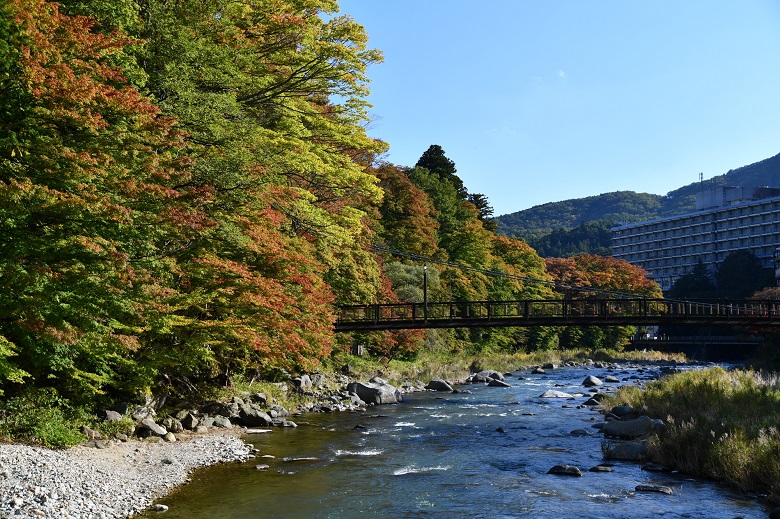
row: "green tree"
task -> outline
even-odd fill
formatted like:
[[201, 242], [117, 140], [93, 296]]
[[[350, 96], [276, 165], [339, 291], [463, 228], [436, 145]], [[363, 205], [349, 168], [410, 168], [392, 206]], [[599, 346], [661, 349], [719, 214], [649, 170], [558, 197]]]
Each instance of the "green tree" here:
[[[93, 22], [86, 17], [62, 15], [55, 4], [39, 0], [14, 0], [5, 4], [3, 19], [11, 17], [13, 30], [4, 47], [6, 69], [15, 73], [4, 77], [0, 106], [14, 109], [13, 120], [4, 123], [0, 154], [0, 327], [2, 350], [16, 352], [15, 362], [28, 374], [31, 384], [54, 385], [71, 397], [88, 398], [141, 372], [130, 358], [130, 352], [139, 347], [138, 334], [145, 324], [142, 316], [144, 303], [139, 287], [150, 279], [150, 271], [133, 259], [156, 254], [152, 236], [170, 226], [170, 219], [192, 195], [172, 187], [187, 182], [188, 173], [177, 156], [183, 145], [181, 136], [159, 109], [126, 82], [113, 57], [121, 54], [130, 41], [118, 34], [92, 33]], [[18, 383], [24, 374], [18, 369], [10, 371], [10, 381]]]
[[772, 270], [763, 268], [759, 259], [749, 251], [741, 250], [730, 253], [718, 267], [715, 277], [719, 295], [726, 298], [737, 299], [746, 298], [763, 288], [774, 285], [774, 276]]
[[487, 198], [484, 194], [472, 193], [467, 195], [467, 200], [474, 205], [477, 210], [478, 218], [482, 223], [484, 228], [492, 232], [497, 231], [497, 224], [493, 218], [494, 211]]
[[427, 149], [415, 165], [416, 168], [424, 168], [431, 172], [439, 179], [449, 182], [454, 187], [459, 199], [463, 200], [467, 199], [468, 193], [462, 181], [456, 174], [457, 170], [454, 162], [446, 157], [444, 150], [438, 145], [433, 144]]
[[673, 299], [704, 299], [717, 297], [717, 289], [712, 280], [712, 276], [707, 271], [700, 258], [697, 263], [693, 268], [691, 272], [682, 276], [675, 281], [667, 292], [666, 296]]

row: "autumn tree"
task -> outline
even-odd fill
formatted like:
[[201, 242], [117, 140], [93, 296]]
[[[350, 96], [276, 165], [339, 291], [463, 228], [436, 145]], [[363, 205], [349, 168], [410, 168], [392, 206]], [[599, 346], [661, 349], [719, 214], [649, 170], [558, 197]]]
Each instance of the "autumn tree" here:
[[[583, 254], [567, 258], [545, 258], [547, 270], [566, 297], [574, 299], [593, 297], [606, 297], [609, 293], [653, 298], [662, 297], [662, 293], [658, 284], [648, 279], [644, 270], [625, 261], [614, 258], [588, 254]], [[621, 347], [635, 332], [635, 326], [614, 327], [565, 327], [560, 334], [560, 344], [564, 347]]]
[[158, 255], [153, 236], [167, 229], [169, 217], [181, 211], [183, 200], [200, 197], [173, 188], [188, 181], [187, 161], [177, 155], [183, 144], [182, 137], [154, 105], [131, 86], [113, 61], [131, 41], [118, 34], [92, 33], [93, 22], [84, 16], [64, 16], [55, 4], [39, 0], [11, 0], [2, 11], [3, 30], [11, 30], [3, 48], [5, 70], [14, 72], [3, 77], [0, 106], [13, 109], [13, 115], [6, 111], [0, 141], [0, 284], [0, 329], [2, 349], [14, 351], [16, 368], [5, 376], [18, 384], [23, 378], [37, 385], [53, 384], [72, 397], [87, 398], [142, 374], [128, 354], [139, 347], [138, 333], [145, 326], [142, 287], [151, 273], [134, 259]]
[[383, 189], [384, 195], [380, 209], [381, 219], [378, 223], [381, 228], [378, 234], [381, 241], [398, 250], [413, 254], [433, 256], [437, 253], [439, 224], [435, 217], [436, 211], [428, 194], [413, 184], [407, 175], [406, 170], [385, 162], [374, 170], [379, 182], [379, 186]]

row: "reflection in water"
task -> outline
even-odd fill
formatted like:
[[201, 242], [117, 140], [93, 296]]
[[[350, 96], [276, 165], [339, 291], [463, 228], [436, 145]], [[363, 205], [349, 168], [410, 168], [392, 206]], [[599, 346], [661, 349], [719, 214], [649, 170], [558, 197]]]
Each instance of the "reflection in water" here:
[[[403, 404], [373, 408], [363, 413], [306, 415], [307, 424], [294, 429], [276, 429], [270, 434], [246, 437], [264, 454], [275, 456], [245, 463], [213, 467], [196, 473], [191, 483], [160, 502], [170, 506], [165, 518], [362, 518], [369, 514], [376, 517], [475, 518], [510, 518], [517, 517], [554, 518], [590, 515], [606, 518], [682, 517], [709, 518], [763, 518], [767, 515], [759, 501], [738, 495], [710, 483], [679, 475], [645, 472], [636, 463], [614, 462], [611, 472], [587, 472], [601, 462], [600, 436], [592, 426], [601, 416], [578, 406], [590, 396], [580, 384], [587, 374], [607, 375], [596, 370], [565, 369], [527, 380], [509, 376], [510, 388], [471, 387], [473, 394], [449, 394], [423, 393], [408, 395]], [[583, 471], [583, 477], [564, 477], [546, 474], [556, 464], [578, 465]], [[648, 483], [672, 487], [674, 495], [635, 493], [635, 486]], [[544, 390], [553, 388], [570, 393], [584, 393], [574, 400], [537, 398]], [[592, 430], [595, 434], [571, 435], [576, 429]], [[269, 464], [269, 470], [256, 470], [255, 464]]]

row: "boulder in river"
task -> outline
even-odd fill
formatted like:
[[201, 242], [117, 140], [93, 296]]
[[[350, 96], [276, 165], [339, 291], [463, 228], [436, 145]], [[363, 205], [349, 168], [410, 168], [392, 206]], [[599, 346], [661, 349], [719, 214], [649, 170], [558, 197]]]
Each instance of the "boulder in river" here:
[[368, 404], [388, 404], [397, 403], [403, 401], [402, 393], [399, 390], [382, 379], [378, 377], [374, 377], [368, 383], [360, 382], [352, 382], [347, 386], [347, 390], [356, 394], [360, 399]]
[[640, 484], [635, 487], [636, 492], [652, 492], [661, 493], [669, 495], [674, 494], [673, 490], [669, 487], [661, 485], [651, 484]]
[[599, 386], [603, 385], [603, 382], [598, 378], [592, 375], [589, 376], [584, 379], [583, 384], [583, 385], [587, 387]]
[[547, 473], [550, 474], [562, 475], [573, 476], [582, 476], [582, 472], [578, 467], [571, 465], [567, 465], [557, 465], [551, 468]]
[[488, 382], [492, 379], [503, 381], [504, 379], [503, 374], [495, 370], [483, 370], [479, 372], [470, 375], [470, 379], [471, 383], [484, 383]]
[[647, 448], [643, 442], [628, 441], [627, 442], [607, 443], [602, 444], [602, 453], [606, 459], [610, 459], [632, 461], [643, 461], [648, 457]]
[[618, 417], [622, 417], [630, 414], [634, 412], [634, 409], [630, 406], [624, 405], [619, 406], [614, 406], [609, 412]]
[[425, 387], [425, 389], [435, 391], [447, 391], [452, 392], [453, 390], [452, 386], [447, 382], [443, 380], [431, 380]]
[[646, 416], [641, 416], [638, 418], [626, 421], [620, 420], [613, 420], [606, 423], [602, 430], [605, 435], [629, 439], [638, 438], [644, 436], [659, 427], [658, 422]]
[[494, 379], [490, 379], [487, 385], [490, 387], [510, 387], [510, 384], [507, 383], [501, 380]]

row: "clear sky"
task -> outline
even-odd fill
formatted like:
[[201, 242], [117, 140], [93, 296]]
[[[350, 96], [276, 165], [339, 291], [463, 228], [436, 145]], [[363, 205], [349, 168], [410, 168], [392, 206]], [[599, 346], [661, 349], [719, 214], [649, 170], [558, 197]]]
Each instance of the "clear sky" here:
[[439, 144], [455, 165], [469, 192], [486, 194], [498, 216], [545, 203], [621, 190], [662, 194], [698, 180], [700, 171], [705, 179], [780, 154], [780, 1], [774, 0], [451, 0], [340, 0], [341, 10], [366, 28], [371, 47], [384, 51], [385, 62], [369, 68], [373, 122], [368, 133], [391, 144], [386, 161], [412, 167], [431, 144]]

